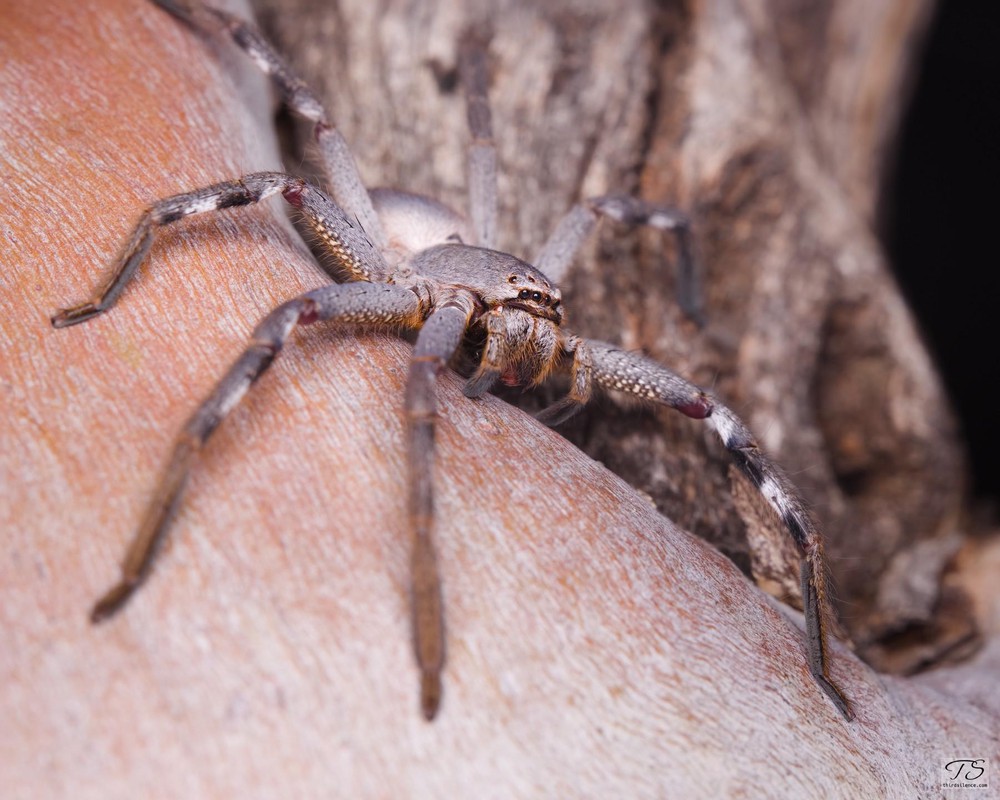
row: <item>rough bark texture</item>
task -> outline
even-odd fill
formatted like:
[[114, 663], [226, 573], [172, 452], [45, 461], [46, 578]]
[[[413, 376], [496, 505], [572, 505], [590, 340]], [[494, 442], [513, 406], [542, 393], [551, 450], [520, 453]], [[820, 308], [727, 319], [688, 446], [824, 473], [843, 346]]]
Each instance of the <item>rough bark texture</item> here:
[[[883, 667], [909, 671], [928, 661], [927, 637], [943, 652], [976, 635], [968, 622], [936, 627], [940, 580], [925, 582], [917, 594], [899, 584], [915, 557], [939, 579], [962, 541], [957, 534], [966, 467], [942, 388], [870, 230], [880, 178], [929, 2], [830, 2], [713, 0], [702, 4], [624, 2], [378, 4], [300, 1], [258, 4], [263, 23], [318, 90], [356, 153], [366, 181], [427, 193], [464, 209], [466, 126], [462, 99], [446, 76], [465, 28], [487, 18], [493, 30], [491, 98], [499, 150], [502, 248], [530, 259], [572, 202], [611, 191], [627, 191], [687, 209], [694, 219], [705, 279], [708, 325], [700, 332], [684, 319], [674, 300], [671, 247], [655, 234], [630, 234], [607, 224], [567, 281], [571, 326], [588, 335], [646, 351], [714, 390], [746, 416], [768, 450], [790, 470], [822, 520], [845, 623], [861, 650]], [[653, 499], [660, 509], [796, 600], [795, 553], [769, 519], [735, 507], [727, 456], [702, 429], [682, 419], [604, 405], [565, 428], [567, 436]], [[899, 633], [921, 628], [920, 646], [906, 654]], [[783, 557], [754, 556], [768, 540]], [[891, 658], [883, 639], [894, 637]]]
[[[808, 677], [796, 616], [758, 592], [717, 550], [675, 527], [629, 486], [560, 437], [500, 400], [467, 401], [453, 375], [442, 379], [438, 533], [450, 627], [445, 704], [431, 726], [420, 718], [408, 639], [402, 395], [409, 346], [397, 339], [311, 330], [297, 339], [213, 438], [154, 575], [121, 617], [95, 629], [85, 620], [89, 604], [108, 586], [177, 431], [267, 309], [324, 281], [276, 207], [246, 208], [183, 223], [159, 236], [146, 269], [110, 314], [72, 330], [52, 330], [48, 314], [89, 294], [143, 207], [161, 196], [278, 163], [258, 77], [154, 8], [125, 1], [88, 3], [10, 4], [0, 31], [0, 239], [4, 243], [0, 338], [0, 784], [4, 797], [720, 797], [938, 797], [943, 760], [958, 753], [998, 760], [995, 645], [964, 666], [909, 679], [880, 676], [838, 644], [832, 670], [857, 705], [859, 720], [846, 725]], [[698, 375], [722, 364], [719, 388], [747, 412], [795, 470], [797, 456], [813, 467], [803, 479], [835, 538], [871, 496], [838, 497], [817, 411], [807, 413], [806, 390], [783, 370], [761, 381], [768, 326], [735, 298], [778, 309], [785, 282], [813, 287], [768, 250], [806, 239], [825, 257], [802, 261], [826, 292], [843, 285], [845, 263], [870, 291], [859, 306], [880, 311], [878, 365], [904, 350], [909, 324], [880, 274], [873, 244], [844, 205], [813, 197], [783, 173], [755, 176], [760, 156], [707, 168], [690, 148], [711, 129], [694, 110], [696, 79], [665, 80], [676, 63], [724, 65], [703, 25], [726, 9], [709, 3], [693, 15], [658, 12], [651, 28], [626, 8], [610, 22], [597, 11], [521, 22], [561, 71], [519, 73], [513, 34], [498, 20], [497, 117], [518, 120], [514, 145], [502, 134], [506, 218], [529, 253], [562, 208], [525, 209], [560, 176], [542, 159], [531, 176], [509, 166], [538, 147], [550, 165], [568, 158], [580, 193], [634, 186], [663, 199], [617, 136], [663, 143], [653, 123], [627, 122], [659, 108], [688, 121], [658, 176], [696, 216], [710, 280], [709, 331], [690, 331], [670, 305], [656, 238], [604, 238], [574, 275], [578, 328], [645, 347]], [[609, 407], [577, 428], [577, 435], [626, 471], [646, 466], [661, 505], [689, 509], [700, 529], [742, 524], [729, 509], [728, 475], [695, 426], [650, 415], [637, 426]], [[425, 121], [396, 170], [454, 159], [455, 183], [440, 183], [446, 198], [461, 204], [462, 104], [416, 65], [379, 82], [424, 81], [439, 125]], [[922, 355], [913, 366], [892, 365], [893, 380], [915, 380], [907, 398], [862, 384], [861, 408], [892, 402], [893, 425], [945, 419]], [[963, 554], [969, 589], [985, 629], [997, 634], [996, 547], [986, 542]], [[401, 139], [408, 123], [359, 104], [335, 109], [360, 151], [383, 123]], [[793, 330], [807, 383], [823, 352], [823, 327]], [[739, 242], [757, 255], [763, 273], [727, 290], [725, 264], [743, 257]], [[574, 126], [572, 103], [551, 88], [593, 84], [602, 94]], [[539, 115], [589, 140], [590, 155], [573, 161], [573, 136], [545, 145]], [[920, 427], [901, 445], [891, 424], [875, 465], [904, 445], [922, 454], [934, 431]], [[850, 233], [851, 258], [812, 229], [829, 212]], [[403, 57], [408, 39], [390, 14], [372, 28], [388, 36], [382, 58]], [[582, 56], [584, 50], [634, 54], [618, 60], [636, 90]], [[352, 54], [343, 64], [359, 71], [373, 48], [350, 45], [343, 20], [333, 40]], [[788, 146], [766, 157], [794, 175], [813, 164]], [[451, 60], [456, 22], [445, 37], [425, 37], [443, 65]], [[817, 168], [809, 191], [843, 196], [835, 181]], [[927, 500], [930, 520], [956, 499], [948, 486]], [[455, 140], [432, 151], [415, 138], [425, 132]], [[749, 22], [745, 9], [728, 9], [725, 28]], [[784, 310], [770, 317], [780, 330], [794, 327]], [[899, 515], [916, 514], [901, 493]], [[921, 527], [912, 540], [937, 541]]]

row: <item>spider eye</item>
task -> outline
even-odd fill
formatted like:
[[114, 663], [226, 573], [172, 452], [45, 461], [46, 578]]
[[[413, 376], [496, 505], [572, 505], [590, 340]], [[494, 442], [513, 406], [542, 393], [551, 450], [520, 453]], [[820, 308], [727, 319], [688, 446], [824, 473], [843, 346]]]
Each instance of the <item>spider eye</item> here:
[[522, 289], [519, 294], [519, 299], [528, 299], [532, 294], [530, 290], [526, 289]]
[[540, 292], [536, 291], [535, 291], [531, 293], [531, 298], [536, 302], [542, 301], [541, 300], [542, 296]]

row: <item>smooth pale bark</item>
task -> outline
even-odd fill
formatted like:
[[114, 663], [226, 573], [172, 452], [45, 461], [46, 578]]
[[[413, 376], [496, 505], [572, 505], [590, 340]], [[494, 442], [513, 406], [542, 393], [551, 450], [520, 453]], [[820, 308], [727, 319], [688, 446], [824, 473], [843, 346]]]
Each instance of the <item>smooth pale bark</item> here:
[[164, 195], [278, 164], [260, 102], [261, 82], [156, 9], [127, 2], [11, 5], [0, 30], [0, 154], [4, 275], [0, 373], [0, 781], [5, 797], [389, 796], [394, 797], [680, 796], [933, 797], [944, 753], [998, 758], [995, 714], [944, 689], [878, 676], [838, 645], [833, 671], [858, 706], [859, 721], [846, 725], [808, 677], [798, 625], [712, 548], [663, 519], [641, 495], [559, 436], [497, 399], [466, 400], [454, 375], [441, 380], [438, 535], [450, 632], [444, 706], [433, 726], [422, 721], [409, 641], [402, 401], [409, 345], [391, 338], [313, 329], [299, 336], [213, 438], [152, 578], [119, 617], [96, 628], [86, 620], [90, 605], [116, 577], [117, 565], [181, 424], [243, 345], [256, 320], [280, 301], [325, 282], [275, 204], [189, 220], [161, 234], [142, 273], [110, 314], [69, 330], [52, 330], [49, 314], [89, 295], [144, 206]]

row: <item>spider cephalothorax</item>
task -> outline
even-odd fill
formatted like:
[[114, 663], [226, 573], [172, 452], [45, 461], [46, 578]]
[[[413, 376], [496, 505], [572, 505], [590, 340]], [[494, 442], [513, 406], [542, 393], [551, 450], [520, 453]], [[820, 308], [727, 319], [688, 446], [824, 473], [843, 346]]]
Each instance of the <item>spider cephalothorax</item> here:
[[724, 405], [657, 362], [606, 343], [584, 339], [565, 330], [559, 281], [601, 216], [671, 232], [678, 237], [680, 303], [693, 317], [699, 314], [693, 285], [688, 224], [684, 214], [630, 197], [608, 196], [584, 200], [568, 212], [532, 264], [496, 250], [496, 167], [487, 94], [484, 39], [470, 33], [460, 48], [459, 63], [469, 111], [469, 219], [433, 199], [392, 189], [365, 189], [348, 147], [318, 101], [252, 25], [223, 12], [180, 0], [156, 0], [159, 5], [188, 23], [209, 33], [226, 33], [276, 82], [289, 106], [315, 123], [315, 134], [334, 199], [303, 179], [276, 172], [260, 172], [158, 201], [143, 214], [123, 249], [109, 280], [92, 301], [59, 312], [51, 320], [56, 327], [69, 326], [100, 314], [112, 306], [148, 251], [157, 228], [191, 215], [255, 203], [278, 193], [300, 212], [344, 283], [328, 285], [280, 305], [256, 326], [249, 345], [183, 428], [155, 496], [127, 553], [120, 580], [93, 608], [94, 622], [116, 613], [146, 577], [182, 492], [191, 466], [207, 439], [274, 359], [296, 327], [326, 321], [342, 325], [391, 327], [416, 333], [405, 398], [409, 441], [409, 511], [414, 540], [412, 559], [412, 613], [423, 713], [430, 720], [439, 709], [445, 649], [443, 602], [433, 542], [433, 449], [436, 420], [435, 377], [458, 356], [474, 357], [465, 394], [477, 398], [498, 384], [534, 386], [555, 371], [569, 374], [569, 393], [538, 415], [550, 425], [562, 422], [591, 399], [596, 389], [670, 407], [712, 426], [738, 465], [786, 525], [802, 555], [802, 580], [810, 670], [819, 685], [848, 720], [854, 716], [847, 700], [829, 677], [826, 649], [824, 574], [820, 535], [789, 480], [760, 450], [748, 428]]

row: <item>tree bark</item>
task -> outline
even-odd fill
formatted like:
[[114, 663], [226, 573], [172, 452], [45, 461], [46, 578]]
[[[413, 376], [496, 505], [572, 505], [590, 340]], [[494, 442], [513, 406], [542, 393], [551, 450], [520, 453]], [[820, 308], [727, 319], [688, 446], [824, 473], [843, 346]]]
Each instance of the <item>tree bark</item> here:
[[[623, 191], [683, 208], [693, 217], [704, 278], [707, 326], [697, 331], [676, 305], [672, 247], [653, 232], [630, 233], [609, 224], [576, 264], [565, 286], [571, 326], [587, 335], [644, 351], [715, 391], [745, 416], [769, 452], [791, 472], [822, 521], [845, 624], [863, 653], [887, 670], [910, 671], [976, 636], [964, 603], [940, 602], [941, 577], [960, 546], [965, 460], [943, 389], [871, 231], [880, 183], [918, 43], [931, 8], [929, 1], [829, 2], [716, 0], [696, 5], [645, 2], [443, 3], [425, 5], [298, 2], [258, 3], [263, 22], [299, 70], [317, 87], [355, 153], [366, 182], [423, 192], [465, 209], [465, 151], [468, 135], [461, 96], [447, 77], [461, 32], [487, 18], [493, 31], [491, 100], [500, 164], [501, 248], [530, 260], [567, 208], [582, 198]], [[663, 513], [712, 542], [784, 597], [797, 597], [794, 551], [768, 517], [734, 504], [728, 456], [703, 429], [682, 419], [603, 405], [562, 430], [570, 439], [652, 498]], [[914, 558], [936, 577], [916, 592], [904, 583]]]
[[[631, 486], [499, 398], [467, 401], [454, 374], [442, 378], [437, 524], [449, 632], [444, 707], [433, 726], [420, 718], [408, 633], [403, 390], [409, 346], [396, 338], [310, 329], [298, 337], [210, 441], [152, 578], [120, 616], [96, 628], [85, 619], [90, 605], [109, 584], [181, 425], [272, 306], [326, 281], [276, 206], [242, 208], [182, 222], [158, 235], [147, 264], [111, 313], [70, 330], [52, 330], [48, 315], [91, 294], [141, 210], [160, 197], [278, 164], [261, 79], [231, 49], [197, 37], [151, 4], [14, 3], [0, 28], [0, 159], [5, 313], [0, 316], [0, 717], [0, 784], [6, 797], [432, 796], [939, 797], [941, 758], [961, 752], [998, 761], [995, 646], [965, 666], [910, 679], [881, 676], [838, 643], [832, 670], [856, 704], [859, 720], [845, 724], [808, 676], [798, 615], [761, 594], [716, 549], [674, 526]], [[503, 13], [497, 17], [493, 89], [501, 153], [505, 248], [531, 254], [569, 200], [609, 189], [631, 189], [693, 210], [707, 279], [709, 326], [699, 333], [668, 303], [670, 277], [658, 238], [608, 231], [576, 268], [570, 286], [577, 330], [650, 350], [708, 384], [713, 363], [724, 369], [717, 390], [747, 414], [793, 470], [818, 462], [803, 481], [838, 548], [847, 511], [823, 498], [838, 487], [819, 413], [806, 411], [829, 348], [824, 332], [792, 325], [800, 304], [820, 309], [847, 269], [868, 289], [860, 308], [880, 321], [869, 369], [904, 351], [911, 325], [881, 272], [875, 246], [834, 180], [794, 149], [766, 148], [765, 159], [791, 171], [755, 175], [761, 156], [710, 162], [712, 107], [695, 104], [699, 82], [674, 66], [715, 63], [713, 37], [699, 26], [723, 13], [708, 3], [696, 13], [602, 14], [600, 7]], [[334, 73], [347, 83], [380, 53], [388, 66], [358, 102], [333, 108], [369, 179], [436, 193], [461, 206], [464, 127], [461, 99], [439, 89], [461, 27], [455, 18], [432, 37], [414, 21], [344, 9], [332, 39]], [[741, 533], [754, 504], [730, 500], [728, 472], [695, 423], [604, 408], [576, 428], [577, 438], [640, 481], [662, 508], [683, 507], [700, 530], [717, 526]], [[928, 447], [933, 428], [921, 427], [901, 444], [892, 425], [937, 419], [943, 457], [948, 418], [922, 356], [890, 373], [915, 380], [907, 399], [862, 382], [858, 403], [894, 411], [879, 455]], [[996, 632], [995, 549], [983, 544], [972, 560], [977, 609]], [[785, 341], [768, 333], [768, 320], [797, 339], [805, 390], [785, 368], [759, 382], [766, 356]], [[805, 235], [819, 255], [794, 269], [769, 250], [797, 244]], [[818, 238], [829, 213], [849, 236], [849, 255]], [[728, 284], [743, 247], [756, 254], [762, 274]], [[517, 38], [561, 68], [533, 72]], [[956, 492], [942, 479], [926, 501], [932, 513]], [[782, 306], [777, 275], [803, 289]], [[741, 6], [722, 27], [753, 31]], [[366, 49], [347, 37], [348, 21], [372, 37]], [[422, 86], [428, 111], [402, 104]], [[688, 132], [668, 146], [671, 116]], [[371, 87], [401, 103], [384, 111]], [[499, 132], [503, 118], [517, 121], [516, 136]], [[845, 323], [843, 353], [859, 334]], [[399, 173], [374, 173], [369, 157]], [[379, 140], [382, 156], [364, 155]]]

